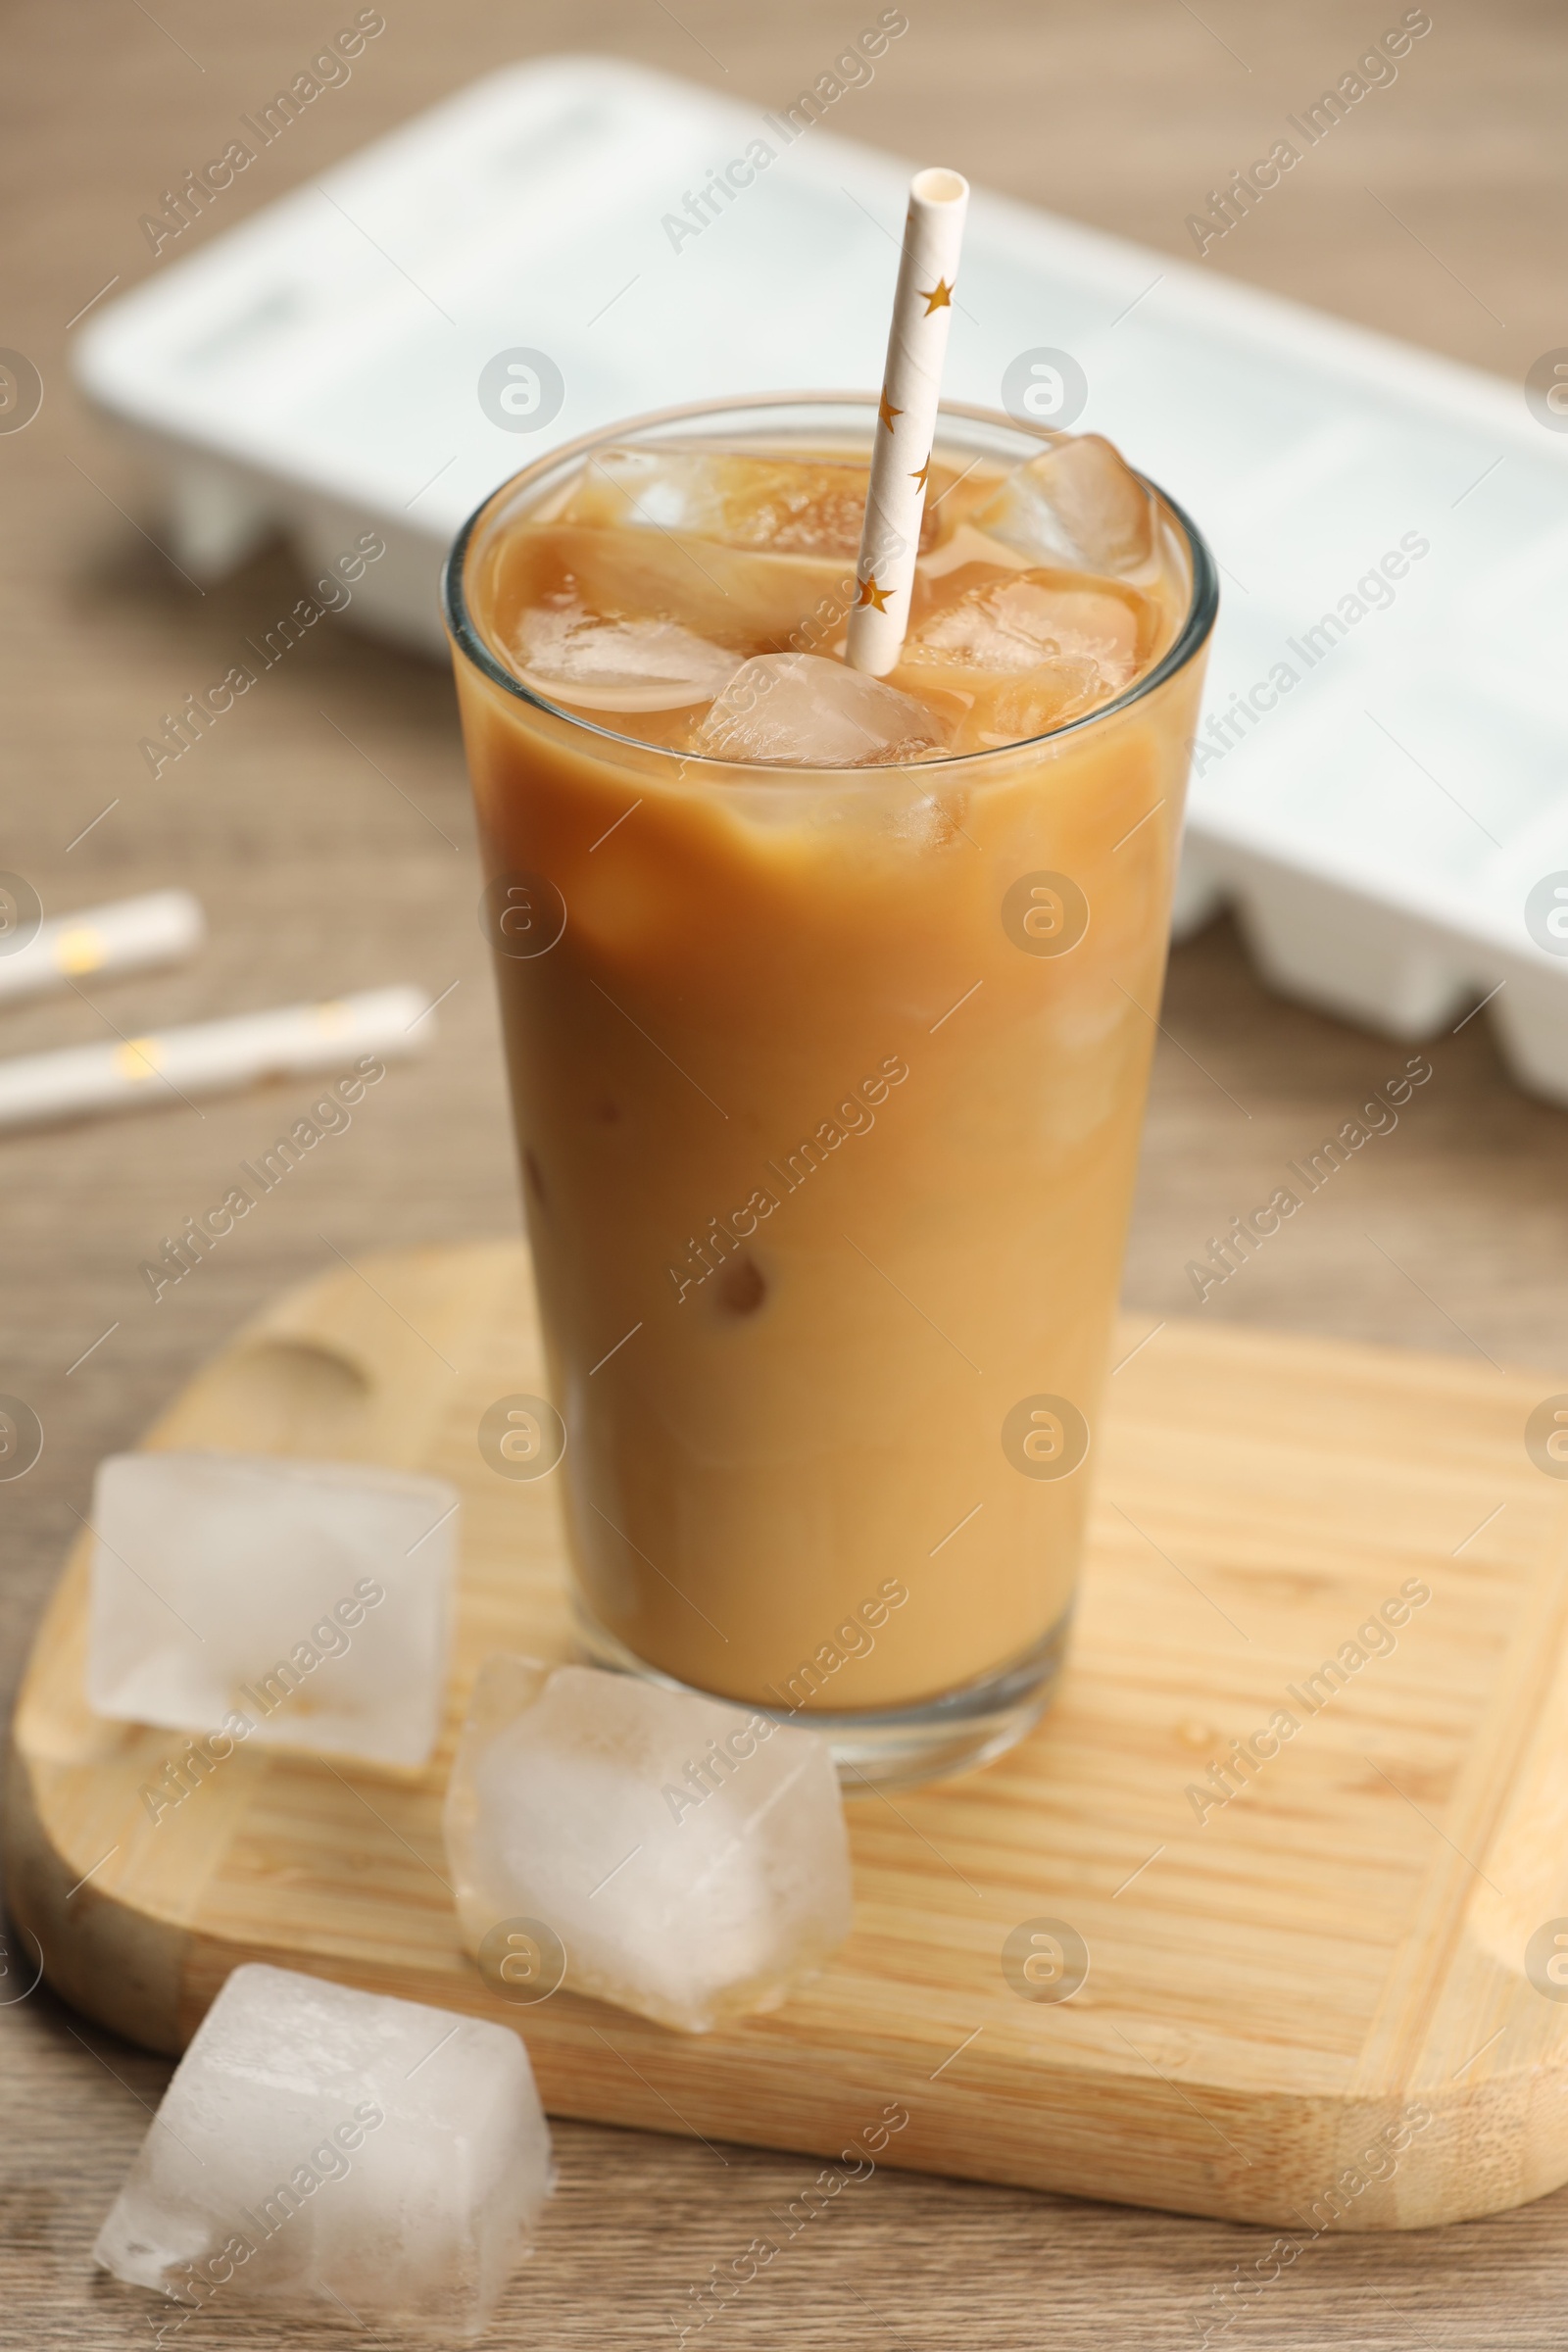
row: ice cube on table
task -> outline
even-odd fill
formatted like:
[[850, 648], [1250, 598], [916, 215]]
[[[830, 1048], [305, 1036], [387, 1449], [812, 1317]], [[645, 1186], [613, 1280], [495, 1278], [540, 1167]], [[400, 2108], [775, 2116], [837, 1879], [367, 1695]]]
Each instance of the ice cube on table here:
[[688, 2033], [710, 2030], [724, 2015], [775, 2007], [846, 1938], [851, 1923], [851, 1871], [842, 1803], [829, 1746], [815, 1734], [726, 1703], [599, 1670], [494, 1657], [481, 1672], [449, 1785], [444, 1835], [466, 1938], [476, 1955], [509, 1921], [536, 1936], [542, 1926], [564, 1949], [564, 1984]]
[[693, 750], [735, 761], [820, 767], [865, 765], [917, 760], [941, 749], [945, 728], [923, 703], [876, 679], [825, 658], [805, 654], [770, 654], [747, 662], [692, 731]]
[[1108, 441], [1099, 435], [1065, 436], [1037, 457], [1010, 470], [990, 500], [969, 516], [975, 527], [1039, 562], [1096, 573], [1128, 576], [1152, 567], [1155, 553], [1155, 514], [1152, 496]]
[[745, 657], [710, 643], [676, 620], [657, 617], [615, 618], [591, 613], [575, 599], [565, 599], [522, 612], [510, 643], [525, 682], [536, 685], [548, 698], [584, 708], [630, 711], [669, 710], [708, 702], [724, 690]]
[[89, 1705], [101, 1715], [271, 1744], [346, 1753], [398, 1765], [419, 1765], [429, 1756], [440, 1727], [458, 1518], [458, 1494], [447, 1482], [353, 1463], [210, 1452], [152, 1451], [110, 1457], [100, 1464], [94, 1494], [87, 1685]]
[[858, 550], [868, 483], [867, 467], [829, 460], [775, 458], [666, 444], [622, 446], [598, 453], [585, 466], [563, 515], [571, 522], [674, 530], [756, 550], [839, 557], [853, 564]]
[[331, 2320], [436, 2326], [472, 2338], [492, 2315], [552, 2184], [550, 2140], [523, 2042], [507, 2027], [258, 1964], [231, 1973], [186, 2049], [93, 2249], [97, 2262], [119, 2278], [205, 2308], [221, 2328], [222, 2312], [256, 2304], [322, 2309]]
[[1094, 662], [1108, 693], [1119, 692], [1131, 679], [1155, 639], [1159, 620], [1153, 606], [1137, 591], [1117, 584], [1046, 569], [1012, 570], [974, 562], [921, 584], [903, 659], [906, 665], [1018, 672], [1066, 655]]

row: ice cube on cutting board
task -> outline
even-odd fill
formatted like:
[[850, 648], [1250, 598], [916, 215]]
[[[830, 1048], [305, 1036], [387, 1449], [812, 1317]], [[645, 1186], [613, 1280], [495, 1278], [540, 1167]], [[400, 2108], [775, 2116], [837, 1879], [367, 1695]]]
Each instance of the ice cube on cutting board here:
[[224, 1735], [227, 1739], [353, 1754], [397, 1765], [422, 1764], [434, 1744], [441, 1718], [458, 1495], [446, 1482], [368, 1466], [285, 1457], [169, 1451], [114, 1455], [100, 1465], [94, 1494], [88, 1677], [88, 1703], [102, 1716]]
[[830, 1749], [817, 1735], [729, 1704], [600, 1670], [498, 1657], [482, 1669], [456, 1758], [445, 1810], [447, 1849], [466, 1936], [472, 1950], [507, 1921], [547, 1927], [565, 1950], [565, 1985], [688, 2032], [708, 2031], [724, 2014], [776, 2007], [849, 1934], [852, 1879], [842, 1803]]
[[521, 2253], [552, 2180], [549, 2134], [522, 2041], [507, 2028], [258, 1964], [231, 1973], [182, 2058], [93, 2249], [98, 2263], [120, 2278], [208, 2308], [220, 2330], [225, 2310], [256, 2302], [323, 2308], [323, 2316], [362, 2324], [435, 2322], [470, 2338], [487, 2323]]

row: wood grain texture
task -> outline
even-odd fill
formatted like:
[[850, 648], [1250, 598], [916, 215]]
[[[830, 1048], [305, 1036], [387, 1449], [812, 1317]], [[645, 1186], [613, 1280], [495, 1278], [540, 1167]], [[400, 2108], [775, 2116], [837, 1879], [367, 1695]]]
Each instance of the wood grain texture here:
[[[0, 1663], [10, 1691], [103, 1452], [123, 1446], [266, 1298], [348, 1253], [514, 1230], [514, 1190], [461, 757], [449, 680], [341, 631], [302, 646], [237, 726], [154, 784], [136, 761], [137, 736], [295, 599], [300, 575], [275, 549], [200, 598], [140, 535], [161, 533], [156, 488], [70, 388], [71, 318], [105, 284], [153, 272], [137, 217], [296, 72], [340, 18], [306, 0], [242, 11], [200, 0], [152, 0], [151, 14], [124, 5], [13, 11], [7, 24], [8, 342], [41, 367], [46, 404], [26, 432], [0, 440], [8, 529], [0, 553], [1, 853], [60, 906], [185, 881], [207, 904], [214, 935], [201, 963], [9, 1011], [5, 1051], [26, 1052], [407, 977], [443, 993], [441, 1049], [389, 1085], [202, 1273], [152, 1309], [135, 1265], [305, 1105], [301, 1088], [6, 1140], [0, 1166], [0, 1383], [41, 1412], [47, 1449], [30, 1477], [0, 1488]], [[1256, 2292], [1272, 2231], [879, 2169], [703, 2332], [701, 2352], [891, 2352], [894, 2346], [1189, 2352], [1208, 2326], [1241, 2352], [1541, 2352], [1561, 2342], [1568, 2284], [1568, 2192], [1449, 2231], [1322, 2236]], [[1101, 0], [1073, 11], [1004, 0], [910, 0], [911, 31], [836, 113], [847, 131], [1186, 258], [1182, 219], [1396, 20], [1350, 0], [1266, 11], [1240, 0]], [[1553, 0], [1447, 0], [1402, 72], [1204, 264], [1519, 379], [1563, 333], [1568, 38]], [[1550, 1365], [1561, 1362], [1568, 1285], [1568, 1119], [1517, 1093], [1498, 1067], [1483, 1018], [1431, 1049], [1438, 1075], [1399, 1124], [1205, 1310], [1205, 1320]], [[1194, 1315], [1182, 1264], [1398, 1062], [1373, 1037], [1271, 997], [1223, 921], [1176, 953], [1167, 989], [1125, 1295], [1153, 1319]], [[170, 2070], [37, 1990], [29, 1947], [12, 1937], [0, 1982], [0, 2343], [27, 2352], [111, 2352], [147, 2341], [146, 2300], [93, 2277], [88, 2250]], [[766, 11], [716, 0], [589, 0], [567, 20], [549, 0], [400, 0], [369, 55], [184, 242], [194, 247], [486, 70], [565, 46], [621, 53], [774, 109], [811, 82], [862, 20], [830, 0]], [[713, 2263], [726, 2263], [817, 2171], [810, 2159], [564, 2123], [562, 2194], [494, 2340], [647, 2352]], [[186, 2344], [273, 2347], [276, 2330], [220, 2313]]]
[[[509, 2022], [524, 2034], [551, 2112], [648, 2128], [672, 2113], [696, 2137], [771, 2143], [832, 2159], [891, 2101], [908, 2114], [885, 2163], [1293, 2228], [1420, 2228], [1510, 2207], [1568, 2180], [1568, 2010], [1526, 1973], [1531, 1936], [1568, 1911], [1560, 1761], [1568, 1745], [1568, 1488], [1528, 1457], [1522, 1436], [1541, 1384], [1417, 1356], [1304, 1340], [1129, 1326], [1101, 1435], [1093, 1538], [1074, 1644], [1054, 1711], [1029, 1740], [982, 1774], [851, 1805], [858, 1914], [846, 1950], [783, 2009], [700, 2037], [672, 2034], [565, 1992], [520, 2010], [496, 1996], [462, 1950], [445, 1875], [439, 1811], [454, 1740], [476, 1669], [488, 1653], [571, 1654], [556, 1486], [498, 1478], [476, 1443], [487, 1406], [542, 1384], [542, 1355], [523, 1250], [505, 1245], [386, 1255], [322, 1277], [282, 1300], [194, 1381], [149, 1442], [372, 1460], [452, 1479], [463, 1495], [461, 1607], [445, 1735], [430, 1768], [414, 1774], [237, 1748], [178, 1808], [152, 1817], [141, 1793], [183, 1745], [179, 1736], [92, 1717], [83, 1702], [89, 1536], [81, 1534], [43, 1627], [15, 1719], [16, 1913], [59, 1989], [100, 2022], [164, 2051], [181, 2047], [233, 1964], [256, 1957]], [[1030, 1998], [1004, 1955], [1031, 1921], [1064, 1923], [1086, 1949], [1088, 1978], [1066, 2000]], [[1206, 1768], [1272, 1720], [1295, 1728], [1258, 1743], [1226, 1796]]]

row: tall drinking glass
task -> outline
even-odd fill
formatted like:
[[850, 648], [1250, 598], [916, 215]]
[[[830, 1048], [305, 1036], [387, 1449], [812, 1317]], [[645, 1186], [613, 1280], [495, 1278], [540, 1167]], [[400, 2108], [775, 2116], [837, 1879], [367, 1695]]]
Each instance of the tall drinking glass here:
[[[1211, 558], [1181, 511], [1156, 492], [1166, 651], [1113, 702], [1033, 740], [895, 766], [813, 769], [732, 763], [630, 737], [612, 710], [567, 712], [524, 681], [502, 634], [511, 536], [612, 444], [866, 457], [875, 401], [799, 397], [664, 413], [552, 453], [492, 495], [456, 541], [444, 594], [488, 883], [486, 894], [553, 1398], [563, 1426], [562, 1485], [581, 1641], [594, 1660], [795, 1717], [829, 1736], [843, 1765], [876, 1780], [917, 1779], [983, 1760], [1021, 1735], [1047, 1702], [1070, 1620], [1163, 969], [1185, 783], [1216, 594]], [[1004, 416], [944, 408], [936, 456], [950, 471], [1019, 465], [1050, 441]], [[752, 584], [733, 551], [688, 544], [696, 563], [743, 606]]]

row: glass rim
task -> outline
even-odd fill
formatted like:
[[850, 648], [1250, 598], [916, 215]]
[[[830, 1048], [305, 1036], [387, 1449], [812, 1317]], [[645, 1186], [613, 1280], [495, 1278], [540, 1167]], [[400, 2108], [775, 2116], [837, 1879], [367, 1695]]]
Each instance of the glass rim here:
[[[1184, 537], [1193, 572], [1187, 612], [1169, 649], [1152, 668], [1114, 699], [1057, 727], [1009, 743], [923, 760], [842, 767], [741, 760], [655, 744], [599, 723], [535, 692], [499, 661], [475, 625], [466, 594], [466, 563], [476, 536], [493, 510], [535, 470], [572, 459], [608, 442], [653, 427], [756, 410], [834, 405], [875, 410], [879, 395], [866, 391], [802, 391], [747, 393], [678, 405], [621, 419], [562, 444], [511, 475], [484, 498], [460, 527], [443, 565], [440, 591], [443, 615], [453, 646], [485, 678], [517, 701], [581, 733], [673, 765], [742, 773], [749, 783], [783, 785], [793, 776], [827, 776], [871, 787], [898, 777], [951, 771], [1045, 745], [1054, 746], [1123, 713], [1185, 668], [1203, 648], [1213, 628], [1218, 607], [1218, 567], [1204, 538], [1184, 508], [1149, 476], [1130, 468], [1172, 517]], [[1033, 435], [1046, 445], [1063, 435], [973, 404], [943, 401], [939, 406], [938, 425], [945, 416]]]

